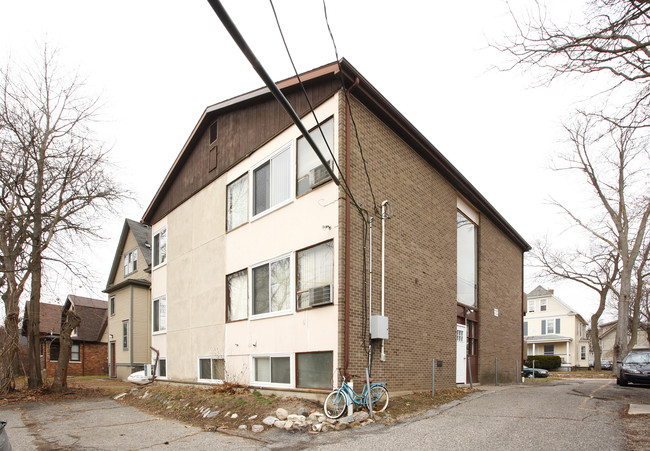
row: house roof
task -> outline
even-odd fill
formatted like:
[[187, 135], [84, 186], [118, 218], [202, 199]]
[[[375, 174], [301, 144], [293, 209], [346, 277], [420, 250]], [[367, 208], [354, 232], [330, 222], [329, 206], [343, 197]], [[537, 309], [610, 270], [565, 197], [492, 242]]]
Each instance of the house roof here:
[[554, 294], [550, 291], [544, 288], [540, 285], [539, 284], [536, 288], [526, 295], [530, 298], [535, 297], [554, 296]]
[[573, 338], [566, 336], [555, 334], [545, 334], [547, 335], [529, 336], [524, 339], [528, 343], [541, 343], [562, 342], [569, 342], [573, 341]]
[[[359, 100], [388, 126], [433, 167], [464, 197], [484, 214], [523, 251], [530, 251], [530, 246], [487, 200], [442, 154], [434, 145], [430, 142], [371, 84], [345, 59], [340, 60], [302, 74], [300, 78], [303, 83], [320, 78], [330, 78], [340, 75], [347, 88], [356, 85], [350, 94]], [[201, 134], [220, 111], [237, 108], [271, 96], [269, 89], [264, 87], [213, 105], [206, 108], [148, 207], [143, 217], [143, 223], [150, 223], [165, 194], [170, 188], [179, 168], [188, 158]], [[276, 83], [280, 90], [297, 85], [299, 81], [297, 77], [292, 77]]]
[[553, 297], [554, 300], [564, 307], [569, 310], [569, 315], [574, 315], [587, 326], [588, 322], [578, 313], [570, 306], [563, 301], [558, 297], [551, 291], [544, 288], [539, 284], [534, 290], [527, 294], [528, 299], [540, 297]]
[[[615, 331], [617, 326], [618, 320], [614, 320], [598, 325], [599, 333], [599, 338], [601, 339], [611, 333]], [[641, 321], [639, 323], [639, 330], [647, 330], [650, 325]], [[631, 323], [632, 319], [630, 317], [630, 321], [628, 324], [628, 328], [631, 329]]]
[[[39, 333], [42, 335], [58, 335], [60, 332], [61, 320], [61, 316], [63, 305], [46, 303], [41, 302], [39, 308]], [[29, 311], [30, 301], [26, 301], [22, 330], [25, 335], [27, 334], [27, 326], [29, 318]]]
[[113, 261], [106, 287], [106, 291], [111, 287], [112, 283], [115, 279], [116, 274], [121, 265], [121, 257], [129, 232], [133, 234], [141, 254], [149, 268], [151, 265], [151, 226], [129, 219], [125, 219], [122, 231]]
[[[77, 296], [73, 295], [69, 295], [63, 308], [66, 309], [69, 304], [73, 304], [77, 315], [81, 317], [81, 323], [77, 330], [77, 334], [73, 339], [79, 341], [100, 342], [107, 326], [108, 316], [108, 301]], [[60, 323], [62, 319], [60, 315], [59, 319]]]

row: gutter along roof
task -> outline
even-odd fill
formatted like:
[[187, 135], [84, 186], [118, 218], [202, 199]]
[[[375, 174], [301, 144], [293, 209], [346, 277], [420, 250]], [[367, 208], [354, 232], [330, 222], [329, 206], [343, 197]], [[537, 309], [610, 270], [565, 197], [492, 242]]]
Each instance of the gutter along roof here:
[[[464, 197], [484, 214], [524, 252], [532, 248], [523, 238], [469, 181], [452, 165], [432, 143], [428, 140], [370, 83], [344, 58], [339, 63], [334, 62], [299, 75], [304, 84], [314, 80], [336, 77], [342, 74], [346, 87], [350, 87], [358, 78], [359, 83], [350, 94], [360, 101], [385, 123], [435, 169]], [[150, 223], [165, 193], [169, 189], [176, 174], [188, 157], [200, 136], [217, 112], [222, 113], [229, 109], [240, 108], [250, 103], [272, 96], [268, 88], [264, 87], [210, 106], [205, 110], [165, 178], [143, 216], [143, 223]], [[298, 86], [298, 77], [291, 77], [276, 83], [281, 90]], [[256, 150], [251, 148], [251, 153]]]

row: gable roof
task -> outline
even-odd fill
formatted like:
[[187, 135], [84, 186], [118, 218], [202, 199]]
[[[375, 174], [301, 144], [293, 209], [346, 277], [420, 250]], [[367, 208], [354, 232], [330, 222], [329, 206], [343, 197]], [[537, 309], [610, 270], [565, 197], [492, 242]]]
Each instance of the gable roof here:
[[568, 315], [574, 315], [581, 321], [588, 326], [588, 322], [578, 313], [574, 309], [559, 298], [555, 295], [553, 291], [545, 289], [540, 284], [533, 290], [526, 295], [528, 299], [532, 298], [543, 297], [552, 297], [554, 301], [558, 302], [559, 304], [563, 306], [569, 311]]
[[[63, 308], [63, 312], [70, 304], [74, 305], [76, 314], [81, 317], [81, 323], [77, 330], [77, 334], [73, 339], [79, 341], [100, 342], [107, 326], [108, 316], [108, 302], [104, 300], [90, 298], [73, 295], [69, 295]], [[59, 319], [60, 323], [62, 319], [60, 315]]]
[[[320, 79], [331, 79], [342, 80], [347, 89], [354, 86], [354, 90], [349, 93], [359, 100], [442, 175], [457, 191], [484, 214], [524, 252], [530, 250], [530, 246], [487, 200], [442, 154], [436, 147], [432, 144], [373, 86], [345, 59], [340, 60], [301, 74], [300, 78], [303, 83]], [[142, 219], [143, 223], [150, 223], [163, 201], [181, 167], [188, 159], [201, 135], [220, 112], [243, 107], [255, 102], [259, 102], [272, 96], [268, 88], [264, 87], [216, 104], [206, 108], [148, 207]], [[298, 85], [298, 77], [292, 77], [276, 83], [279, 89], [284, 90]]]
[[530, 298], [533, 297], [536, 297], [553, 296], [554, 294], [540, 285], [539, 284], [536, 288], [526, 295]]
[[151, 226], [129, 219], [125, 219], [121, 235], [118, 244], [107, 282], [106, 289], [110, 288], [118, 270], [121, 266], [121, 257], [129, 232], [131, 232], [135, 239], [141, 254], [148, 267], [151, 267]]
[[[59, 335], [61, 323], [61, 316], [63, 305], [46, 303], [41, 302], [39, 306], [39, 333], [42, 335]], [[27, 301], [25, 307], [22, 329], [22, 333], [26, 335], [29, 319], [29, 311], [30, 301]]]

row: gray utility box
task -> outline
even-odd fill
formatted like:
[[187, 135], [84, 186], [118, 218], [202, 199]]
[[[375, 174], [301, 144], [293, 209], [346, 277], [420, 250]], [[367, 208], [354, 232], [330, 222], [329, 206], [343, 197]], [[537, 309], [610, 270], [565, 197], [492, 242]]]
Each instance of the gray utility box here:
[[388, 339], [388, 316], [373, 315], [375, 316], [371, 316], [370, 331], [371, 339], [380, 339], [384, 340]]

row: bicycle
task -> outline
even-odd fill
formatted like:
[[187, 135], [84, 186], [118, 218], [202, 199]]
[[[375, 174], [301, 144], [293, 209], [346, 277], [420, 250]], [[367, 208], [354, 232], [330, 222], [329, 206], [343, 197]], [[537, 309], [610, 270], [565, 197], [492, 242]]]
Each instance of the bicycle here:
[[[368, 408], [368, 386], [364, 383], [361, 394], [356, 393], [352, 387], [348, 384], [346, 376], [342, 375], [343, 382], [340, 387], [331, 392], [327, 397], [324, 404], [324, 411], [327, 417], [334, 419], [340, 418], [346, 410], [348, 404], [354, 403], [358, 406]], [[385, 382], [373, 383], [371, 377], [370, 382], [370, 397], [373, 412], [382, 412], [387, 408], [389, 400], [389, 394]], [[357, 378], [360, 376], [350, 375], [350, 378]], [[365, 378], [361, 381], [365, 382]]]

